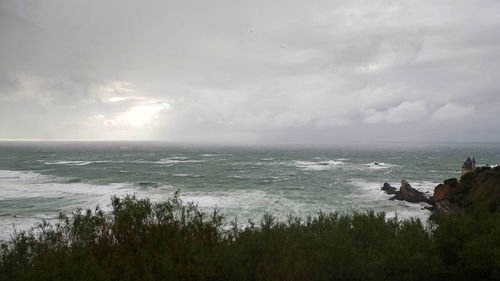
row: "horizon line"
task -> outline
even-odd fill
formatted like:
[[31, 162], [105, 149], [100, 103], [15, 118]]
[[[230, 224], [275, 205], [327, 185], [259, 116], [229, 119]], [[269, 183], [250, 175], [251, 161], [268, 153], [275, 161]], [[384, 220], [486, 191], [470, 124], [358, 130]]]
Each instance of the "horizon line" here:
[[375, 144], [390, 143], [426, 144], [448, 144], [452, 143], [459, 144], [500, 144], [500, 141], [479, 141], [457, 140], [431, 141], [432, 140], [424, 141], [390, 140], [374, 140], [370, 141], [362, 140], [337, 140], [329, 142], [291, 142], [277, 141], [275, 142], [271, 141], [253, 142], [231, 141], [207, 141], [203, 142], [186, 140], [187, 141], [158, 139], [47, 139], [25, 138], [16, 139], [6, 138], [0, 138], [0, 142], [160, 142], [182, 144], [201, 144], [212, 145], [210, 144], [219, 145], [321, 145], [336, 144], [359, 143], [371, 143]]

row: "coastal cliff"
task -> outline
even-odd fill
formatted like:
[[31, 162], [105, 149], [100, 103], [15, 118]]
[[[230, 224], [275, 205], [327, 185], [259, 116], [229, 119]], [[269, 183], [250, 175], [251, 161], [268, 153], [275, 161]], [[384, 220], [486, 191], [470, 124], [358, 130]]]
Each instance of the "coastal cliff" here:
[[451, 178], [446, 180], [441, 184], [435, 187], [434, 192], [432, 199], [435, 201], [443, 200], [448, 198], [451, 191], [453, 189], [458, 185], [458, 180], [455, 178]]
[[402, 180], [401, 187], [397, 190], [386, 182], [381, 189], [387, 193], [396, 195], [389, 200], [400, 200], [414, 203], [425, 202], [433, 206], [429, 209], [434, 213], [449, 215], [457, 211], [463, 212], [466, 209], [473, 208], [479, 206], [484, 206], [493, 211], [497, 210], [500, 205], [500, 166], [495, 167], [479, 167], [462, 175], [460, 179], [454, 178], [447, 179], [435, 187], [433, 195], [429, 198], [426, 194], [415, 189], [405, 180]]
[[482, 206], [486, 206], [492, 211], [497, 210], [500, 205], [500, 166], [494, 167], [480, 167], [475, 169], [475, 171], [464, 174], [460, 179], [457, 185], [453, 188], [450, 191], [447, 199], [458, 209], [468, 209], [476, 207], [480, 205]]

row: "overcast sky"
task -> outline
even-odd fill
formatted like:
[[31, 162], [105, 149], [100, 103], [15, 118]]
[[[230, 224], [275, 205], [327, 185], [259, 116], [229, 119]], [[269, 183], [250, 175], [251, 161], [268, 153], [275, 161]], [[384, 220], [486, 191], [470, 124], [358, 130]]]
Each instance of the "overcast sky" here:
[[197, 142], [258, 143], [325, 143], [343, 141], [500, 141], [500, 1], [440, 0], [427, 1], [377, 0], [355, 1], [232, 0], [168, 1], [51, 1], [0, 0], [0, 139], [148, 139]]

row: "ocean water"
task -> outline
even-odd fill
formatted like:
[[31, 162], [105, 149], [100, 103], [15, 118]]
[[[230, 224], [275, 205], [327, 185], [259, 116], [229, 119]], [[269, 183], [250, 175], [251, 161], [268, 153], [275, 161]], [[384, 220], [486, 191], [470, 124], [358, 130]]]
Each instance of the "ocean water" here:
[[365, 144], [361, 143], [324, 146], [260, 146], [256, 147], [192, 146], [154, 142], [0, 142], [0, 241], [7, 241], [13, 232], [29, 228], [43, 219], [54, 220], [60, 212], [69, 213], [77, 208], [93, 208], [98, 205], [105, 210], [110, 210], [110, 198], [114, 195], [134, 194], [157, 201], [171, 197], [176, 190], [180, 190], [182, 201], [198, 203], [199, 207], [208, 210], [219, 208], [229, 221], [235, 218], [243, 225], [250, 219], [258, 220], [264, 212], [270, 212], [283, 221], [290, 214], [304, 217], [321, 211], [325, 212], [338, 211], [347, 213], [355, 211], [372, 210], [385, 213], [387, 217], [394, 217], [397, 213], [398, 218], [418, 217], [424, 220], [429, 216], [425, 203], [418, 204], [387, 200], [391, 197], [380, 190], [385, 181], [398, 188], [404, 178], [414, 187], [431, 195], [434, 187], [445, 179], [460, 176], [460, 168], [467, 155], [475, 156], [478, 165], [496, 165], [500, 163], [500, 144], [412, 144], [390, 143]]

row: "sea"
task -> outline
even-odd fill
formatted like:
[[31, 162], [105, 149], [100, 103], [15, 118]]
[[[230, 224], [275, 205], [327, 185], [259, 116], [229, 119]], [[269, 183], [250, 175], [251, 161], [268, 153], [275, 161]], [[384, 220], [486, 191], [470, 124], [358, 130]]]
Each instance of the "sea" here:
[[79, 208], [86, 209], [98, 206], [108, 213], [111, 209], [110, 202], [111, 196], [123, 196], [130, 194], [156, 202], [169, 199], [179, 189], [182, 201], [195, 203], [203, 210], [210, 212], [217, 208], [225, 217], [227, 222], [235, 221], [243, 227], [250, 220], [258, 222], [264, 213], [268, 212], [283, 222], [291, 215], [305, 218], [320, 211], [347, 213], [369, 211], [384, 212], [387, 218], [407, 219], [413, 217], [426, 221], [429, 216], [425, 203], [413, 203], [389, 200], [391, 196], [384, 193], [380, 188], [385, 181], [398, 188], [404, 178], [415, 188], [431, 196], [435, 186], [449, 178], [460, 177], [462, 164], [468, 156], [475, 157], [478, 165], [497, 166], [500, 162], [500, 143], [349, 143], [322, 145], [192, 145], [162, 142], [60, 141], [0, 141], [0, 241], [9, 241], [14, 233], [31, 228], [42, 221], [56, 222], [60, 213], [70, 214]]

